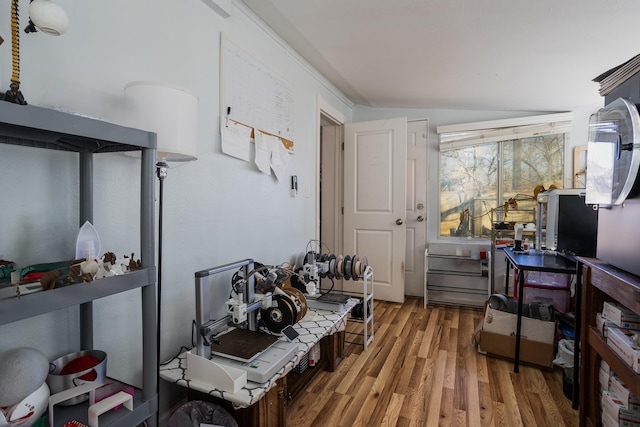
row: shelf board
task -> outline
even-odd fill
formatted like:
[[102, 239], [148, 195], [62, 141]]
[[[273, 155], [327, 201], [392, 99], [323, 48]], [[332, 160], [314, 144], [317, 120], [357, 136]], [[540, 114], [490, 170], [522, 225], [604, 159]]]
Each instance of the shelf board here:
[[437, 274], [447, 276], [458, 276], [479, 277], [486, 277], [482, 271], [474, 272], [463, 271], [441, 270], [433, 269], [429, 269], [426, 274]]
[[635, 395], [640, 396], [640, 375], [635, 372], [623, 359], [608, 346], [605, 339], [594, 326], [590, 326], [588, 333], [588, 344], [608, 363], [611, 368], [631, 390]]
[[2, 101], [0, 105], [0, 116], [3, 120], [0, 124], [0, 143], [67, 151], [99, 153], [108, 152], [138, 151], [142, 148], [156, 148], [156, 137], [154, 133], [122, 126], [96, 119], [57, 110], [28, 105], [19, 105]]
[[133, 289], [155, 284], [156, 267], [137, 270], [121, 275], [68, 286], [51, 290], [36, 292], [19, 297], [8, 298], [0, 300], [0, 325], [24, 319], [57, 310], [93, 301], [93, 300]]
[[593, 276], [591, 280], [593, 286], [617, 301], [623, 302], [626, 307], [640, 314], [640, 278], [637, 276], [622, 270], [596, 259], [579, 257], [578, 259], [587, 265], [595, 267], [591, 270]]
[[473, 261], [475, 262], [484, 261], [484, 259], [478, 258], [472, 258], [471, 256], [453, 255], [430, 254], [429, 255], [428, 253], [427, 258], [429, 258], [448, 259], [466, 261]]
[[481, 288], [466, 288], [462, 287], [440, 286], [428, 286], [428, 291], [439, 292], [443, 292], [453, 294], [460, 294], [479, 295], [488, 298], [488, 292], [486, 284]]
[[[158, 400], [155, 394], [150, 400], [142, 401], [142, 391], [138, 389], [134, 389], [134, 404], [133, 411], [129, 411], [124, 408], [121, 408], [107, 412], [99, 417], [99, 425], [113, 427], [130, 427], [139, 425], [155, 414], [158, 409]], [[72, 406], [55, 406], [54, 419], [56, 427], [62, 427], [66, 423], [72, 420], [84, 423], [88, 425], [88, 401]]]

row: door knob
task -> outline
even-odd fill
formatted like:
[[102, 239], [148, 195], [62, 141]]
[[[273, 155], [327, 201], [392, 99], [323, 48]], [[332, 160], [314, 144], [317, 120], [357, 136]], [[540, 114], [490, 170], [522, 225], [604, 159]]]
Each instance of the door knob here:
[[402, 225], [404, 221], [402, 219], [398, 219], [394, 222], [398, 225]]
[[419, 222], [423, 222], [424, 221], [424, 217], [421, 215], [417, 217], [417, 221]]

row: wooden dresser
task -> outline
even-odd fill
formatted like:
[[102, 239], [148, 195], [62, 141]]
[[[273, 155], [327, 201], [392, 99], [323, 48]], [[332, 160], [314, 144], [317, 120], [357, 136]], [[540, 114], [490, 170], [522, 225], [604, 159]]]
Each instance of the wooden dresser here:
[[581, 346], [582, 350], [580, 372], [580, 426], [601, 426], [601, 410], [599, 390], [599, 369], [601, 360], [606, 361], [611, 368], [630, 389], [635, 395], [640, 396], [640, 376], [607, 345], [606, 340], [596, 327], [596, 314], [602, 310], [604, 301], [617, 301], [640, 315], [640, 277], [633, 275], [594, 258], [585, 258], [579, 257], [578, 261], [582, 268], [582, 287], [581, 323]]

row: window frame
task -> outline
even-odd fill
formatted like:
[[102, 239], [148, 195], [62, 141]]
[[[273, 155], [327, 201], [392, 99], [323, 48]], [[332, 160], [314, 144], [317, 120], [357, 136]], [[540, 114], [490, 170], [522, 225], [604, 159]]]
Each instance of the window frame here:
[[[442, 152], [489, 143], [497, 143], [498, 176], [496, 181], [498, 198], [498, 204], [504, 196], [504, 170], [503, 166], [504, 156], [504, 141], [556, 134], [564, 134], [563, 161], [563, 167], [562, 182], [566, 181], [567, 155], [569, 149], [573, 112], [562, 113], [498, 120], [437, 126], [436, 131], [439, 137], [438, 166], [438, 189], [440, 189], [442, 180], [441, 159]], [[462, 237], [441, 234], [441, 223], [439, 218], [437, 230], [437, 239], [459, 239]], [[441, 214], [441, 197], [438, 196], [438, 214]], [[479, 240], [486, 239], [486, 237], [474, 237], [469, 238]]]

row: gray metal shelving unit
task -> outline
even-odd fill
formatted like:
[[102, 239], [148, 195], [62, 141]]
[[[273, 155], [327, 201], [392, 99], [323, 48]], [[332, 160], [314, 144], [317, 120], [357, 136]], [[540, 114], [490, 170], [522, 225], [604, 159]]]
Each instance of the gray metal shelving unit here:
[[[156, 134], [64, 112], [33, 106], [23, 106], [0, 101], [0, 143], [66, 151], [78, 153], [80, 225], [87, 221], [93, 222], [93, 156], [100, 153], [132, 151], [141, 151], [140, 230], [140, 256], [143, 268], [125, 275], [97, 280], [89, 284], [80, 284], [14, 298], [0, 300], [0, 325], [39, 315], [59, 309], [76, 306], [80, 306], [80, 341], [82, 349], [93, 349], [93, 300], [137, 288], [141, 289], [141, 299], [143, 342], [143, 380], [142, 389], [136, 390], [133, 411], [117, 411], [101, 416], [100, 424], [117, 427], [132, 427], [146, 420], [149, 426], [156, 426], [156, 416], [158, 409], [157, 382], [158, 365], [157, 354], [157, 326], [154, 213], [155, 158]], [[72, 407], [60, 408], [55, 417], [61, 425], [72, 419], [86, 422], [87, 415], [86, 406], [82, 404]]]

